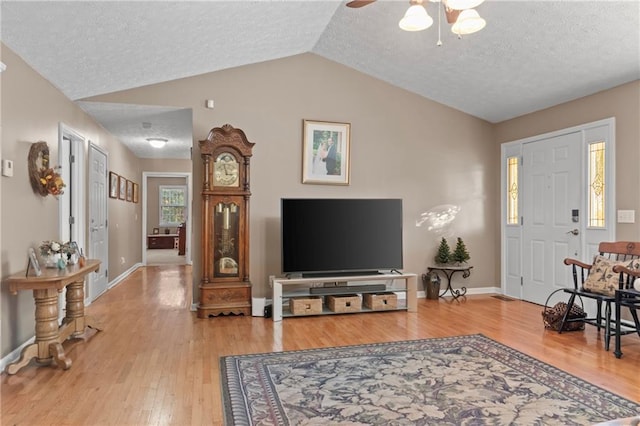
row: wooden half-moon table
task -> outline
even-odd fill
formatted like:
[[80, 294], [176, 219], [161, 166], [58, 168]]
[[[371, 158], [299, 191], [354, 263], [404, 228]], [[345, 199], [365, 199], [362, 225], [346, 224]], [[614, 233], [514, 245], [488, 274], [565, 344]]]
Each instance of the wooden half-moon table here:
[[[7, 366], [6, 371], [9, 375], [14, 374], [34, 358], [40, 365], [47, 365], [55, 361], [58, 366], [67, 370], [72, 364], [71, 360], [66, 358], [62, 344], [70, 336], [76, 337], [82, 335], [88, 326], [99, 331], [103, 328], [92, 318], [84, 315], [84, 283], [86, 275], [99, 269], [100, 260], [88, 259], [82, 267], [78, 264], [68, 266], [64, 269], [42, 269], [41, 276], [26, 276], [25, 272], [11, 276], [7, 279], [10, 292], [14, 294], [21, 290], [32, 290], [35, 302], [35, 342], [27, 346], [22, 350], [19, 360]], [[58, 327], [58, 294], [66, 287], [66, 312], [62, 325]]]

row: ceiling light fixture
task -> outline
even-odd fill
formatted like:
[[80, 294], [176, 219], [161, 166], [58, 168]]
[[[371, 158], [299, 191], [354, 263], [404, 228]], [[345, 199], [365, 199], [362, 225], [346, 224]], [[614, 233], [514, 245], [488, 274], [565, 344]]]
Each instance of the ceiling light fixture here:
[[484, 0], [446, 0], [446, 4], [449, 8], [453, 9], [458, 10], [472, 9], [478, 6], [484, 2]]
[[146, 139], [152, 147], [157, 148], [161, 148], [165, 146], [168, 141], [168, 139], [162, 138], [148, 138]]
[[481, 30], [486, 26], [486, 21], [480, 17], [477, 11], [473, 9], [466, 9], [461, 12], [458, 18], [452, 27], [452, 32], [460, 36], [465, 35], [471, 34]]
[[431, 18], [422, 4], [424, 0], [410, 0], [411, 5], [399, 23], [399, 27], [403, 30], [408, 31], [421, 31], [430, 27], [433, 23], [433, 19]]
[[[486, 26], [486, 21], [480, 17], [477, 11], [473, 9], [485, 1], [483, 0], [430, 0], [435, 3], [442, 3], [448, 21], [452, 26], [452, 32], [459, 36], [471, 34], [481, 30]], [[408, 31], [420, 31], [429, 28], [433, 23], [433, 19], [431, 18], [423, 5], [423, 0], [410, 0], [410, 6], [399, 23], [399, 27], [403, 30]], [[442, 43], [439, 36], [437, 45], [440, 46]], [[362, 5], [358, 4], [350, 7], [361, 7]], [[356, 2], [349, 2], [348, 6]]]

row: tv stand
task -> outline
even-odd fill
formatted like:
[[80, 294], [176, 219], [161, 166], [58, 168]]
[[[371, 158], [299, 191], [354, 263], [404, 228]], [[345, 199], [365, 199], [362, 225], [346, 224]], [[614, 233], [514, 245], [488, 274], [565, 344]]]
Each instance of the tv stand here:
[[[325, 282], [342, 282], [355, 283], [353, 293], [363, 297], [368, 293], [379, 293], [380, 290], [367, 291], [364, 283], [385, 283], [385, 292], [392, 292], [398, 294], [404, 293], [405, 297], [395, 310], [405, 310], [409, 312], [417, 312], [417, 274], [406, 273], [400, 274], [394, 273], [386, 274], [376, 273], [369, 275], [355, 275], [327, 276], [312, 278], [307, 277], [299, 278], [276, 278], [273, 282], [273, 322], [281, 321], [283, 317], [300, 316], [304, 315], [295, 315], [282, 308], [286, 301], [293, 297], [303, 297], [320, 296], [319, 294], [312, 294], [310, 289], [316, 287], [322, 287]], [[323, 292], [321, 296], [345, 295], [345, 286], [337, 286], [335, 292]], [[325, 315], [338, 313], [324, 309], [319, 313], [315, 313], [312, 315]], [[370, 309], [363, 308], [356, 313], [375, 312]]]
[[342, 277], [365, 276], [372, 276], [381, 274], [381, 272], [377, 271], [359, 271], [349, 272], [349, 271], [329, 273], [324, 272], [322, 273], [302, 273], [302, 278], [317, 278], [315, 279], [338, 277]]

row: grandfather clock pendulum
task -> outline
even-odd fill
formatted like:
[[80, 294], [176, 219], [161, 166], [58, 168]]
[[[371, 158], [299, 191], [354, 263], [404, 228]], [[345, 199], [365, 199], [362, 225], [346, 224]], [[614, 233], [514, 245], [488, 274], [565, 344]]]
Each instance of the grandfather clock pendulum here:
[[251, 315], [251, 284], [249, 278], [249, 200], [251, 195], [249, 182], [250, 160], [254, 143], [249, 142], [242, 130], [226, 124], [210, 131], [206, 139], [199, 142], [204, 168], [202, 196], [202, 274], [199, 291], [198, 317], [203, 318], [232, 314], [239, 315]]

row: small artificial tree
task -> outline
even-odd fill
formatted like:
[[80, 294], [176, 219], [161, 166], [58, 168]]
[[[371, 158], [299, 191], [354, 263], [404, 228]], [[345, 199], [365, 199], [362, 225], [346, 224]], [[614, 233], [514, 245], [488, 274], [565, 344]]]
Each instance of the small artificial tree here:
[[435, 257], [435, 262], [438, 264], [444, 264], [448, 263], [451, 259], [451, 253], [450, 248], [445, 238], [442, 237], [438, 250], [437, 254]]
[[459, 263], [464, 263], [466, 262], [471, 258], [462, 239], [458, 236], [456, 247], [451, 257], [452, 260]]

